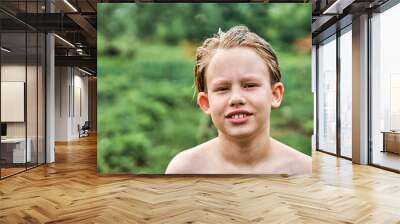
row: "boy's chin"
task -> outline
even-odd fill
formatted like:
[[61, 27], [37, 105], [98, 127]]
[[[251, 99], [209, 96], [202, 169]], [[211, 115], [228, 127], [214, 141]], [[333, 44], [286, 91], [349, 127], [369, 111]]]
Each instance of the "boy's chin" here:
[[235, 140], [250, 140], [251, 137], [254, 136], [254, 130], [249, 130], [248, 128], [244, 128], [241, 130], [231, 130], [224, 132], [225, 135], [231, 137], [231, 138], [235, 138]]

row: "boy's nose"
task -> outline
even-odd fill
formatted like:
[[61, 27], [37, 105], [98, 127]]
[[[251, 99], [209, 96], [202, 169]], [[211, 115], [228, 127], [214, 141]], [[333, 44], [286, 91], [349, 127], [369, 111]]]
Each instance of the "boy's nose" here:
[[232, 106], [244, 105], [245, 104], [245, 100], [241, 94], [240, 95], [239, 91], [233, 91], [231, 97], [229, 101], [229, 105]]

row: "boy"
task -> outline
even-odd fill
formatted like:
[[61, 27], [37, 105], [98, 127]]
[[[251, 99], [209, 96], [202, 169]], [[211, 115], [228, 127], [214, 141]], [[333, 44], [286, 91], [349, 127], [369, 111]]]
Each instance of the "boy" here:
[[287, 146], [270, 137], [270, 114], [271, 108], [279, 108], [284, 92], [278, 61], [275, 53], [270, 45], [256, 34], [251, 32], [244, 26], [235, 26], [225, 33], [220, 31], [215, 37], [206, 39], [201, 47], [197, 49], [195, 72], [195, 84], [198, 91], [197, 102], [202, 111], [211, 117], [214, 125], [218, 130], [218, 137], [180, 153], [174, 157], [167, 167], [166, 174], [286, 174], [290, 175], [311, 173], [312, 162], [310, 157]]

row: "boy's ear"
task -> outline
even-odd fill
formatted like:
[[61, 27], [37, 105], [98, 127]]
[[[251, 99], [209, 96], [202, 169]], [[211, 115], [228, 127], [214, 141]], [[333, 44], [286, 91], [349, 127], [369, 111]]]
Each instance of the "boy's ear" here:
[[284, 88], [283, 83], [279, 82], [276, 82], [272, 87], [272, 98], [271, 107], [274, 109], [279, 107], [282, 101], [284, 93]]
[[208, 115], [210, 115], [211, 112], [209, 110], [209, 104], [208, 95], [204, 92], [199, 92], [197, 98], [197, 103], [203, 112], [207, 114]]

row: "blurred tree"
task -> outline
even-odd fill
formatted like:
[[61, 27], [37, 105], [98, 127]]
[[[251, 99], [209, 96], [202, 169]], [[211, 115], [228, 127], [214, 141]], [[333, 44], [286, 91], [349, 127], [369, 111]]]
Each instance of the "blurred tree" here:
[[125, 32], [126, 26], [121, 22], [121, 18], [117, 16], [117, 12], [120, 10], [120, 6], [117, 4], [100, 4], [98, 8], [98, 31], [101, 35], [101, 36], [105, 38], [102, 43], [106, 46], [104, 49], [105, 53], [111, 55], [116, 55], [120, 53], [116, 48], [111, 45], [113, 39], [119, 35], [121, 35]]

